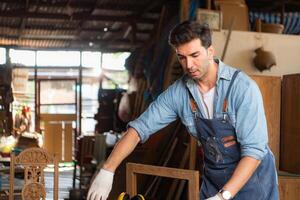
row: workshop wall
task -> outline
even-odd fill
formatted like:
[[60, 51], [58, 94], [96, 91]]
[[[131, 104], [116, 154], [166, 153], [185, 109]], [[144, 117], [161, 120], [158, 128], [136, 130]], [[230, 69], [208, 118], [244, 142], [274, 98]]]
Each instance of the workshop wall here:
[[[300, 37], [293, 35], [288, 35], [265, 33], [252, 32], [236, 31], [232, 31], [224, 61], [225, 63], [241, 69], [250, 75], [262, 75], [281, 76], [285, 74], [289, 74], [300, 73], [300, 68], [299, 64], [300, 60], [299, 54], [300, 50]], [[263, 46], [265, 50], [273, 53], [275, 57], [277, 64], [270, 69], [262, 72], [255, 68], [253, 63], [253, 59], [255, 56], [254, 50], [262, 46]], [[220, 58], [222, 54], [225, 44], [228, 33], [227, 29], [220, 31], [213, 31], [213, 44], [216, 50], [216, 56]]]

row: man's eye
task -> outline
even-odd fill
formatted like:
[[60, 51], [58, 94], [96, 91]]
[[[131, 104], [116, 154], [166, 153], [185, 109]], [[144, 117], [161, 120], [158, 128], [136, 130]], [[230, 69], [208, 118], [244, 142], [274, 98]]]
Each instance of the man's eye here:
[[193, 55], [191, 56], [195, 58], [199, 56], [199, 54], [193, 54]]
[[184, 57], [179, 56], [179, 58], [178, 56], [179, 60], [184, 60], [186, 58]]

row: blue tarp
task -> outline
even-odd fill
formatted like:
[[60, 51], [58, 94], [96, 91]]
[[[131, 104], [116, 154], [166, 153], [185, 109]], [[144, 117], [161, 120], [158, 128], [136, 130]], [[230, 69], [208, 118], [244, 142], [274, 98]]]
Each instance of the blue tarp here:
[[[300, 13], [298, 12], [288, 12], [290, 13], [285, 13], [284, 18], [284, 24], [283, 22], [284, 28], [284, 32], [282, 33], [289, 34], [300, 34]], [[281, 23], [281, 13], [271, 12], [270, 13], [264, 12], [254, 12], [250, 11], [249, 14], [249, 18], [251, 26], [251, 30], [255, 31], [255, 20], [259, 18], [260, 19], [264, 22], [267, 23]]]

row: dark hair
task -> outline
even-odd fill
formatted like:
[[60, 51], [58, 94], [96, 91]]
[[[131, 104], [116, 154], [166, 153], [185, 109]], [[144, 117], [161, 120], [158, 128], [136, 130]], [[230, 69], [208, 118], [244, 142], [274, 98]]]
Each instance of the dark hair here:
[[199, 22], [195, 21], [185, 21], [175, 26], [171, 31], [169, 35], [169, 44], [173, 46], [174, 47], [184, 44], [193, 40], [199, 38], [203, 47], [207, 48], [211, 46], [212, 42], [211, 37], [211, 31], [208, 24], [204, 23], [205, 24], [200, 24]]

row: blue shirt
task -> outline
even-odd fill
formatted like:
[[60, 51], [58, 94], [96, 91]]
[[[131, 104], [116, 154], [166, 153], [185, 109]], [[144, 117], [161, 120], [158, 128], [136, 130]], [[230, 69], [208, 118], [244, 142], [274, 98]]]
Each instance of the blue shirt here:
[[[268, 137], [267, 126], [262, 98], [260, 91], [256, 83], [248, 76], [241, 71], [236, 78], [231, 89], [228, 99], [228, 113], [231, 123], [235, 128], [238, 142], [240, 142], [241, 156], [249, 156], [262, 161], [268, 150]], [[153, 102], [150, 105], [144, 113], [134, 121], [129, 122], [128, 126], [134, 128], [138, 133], [142, 142], [145, 142], [151, 135], [169, 124], [179, 118], [186, 127], [191, 135], [197, 137], [193, 113], [191, 112], [188, 90], [190, 90], [198, 106], [198, 114], [203, 117], [201, 110], [203, 110], [200, 102], [199, 91], [196, 82], [187, 76], [183, 76], [174, 83], [166, 90]], [[222, 108], [224, 99], [232, 77], [236, 70], [218, 60], [218, 72], [216, 86], [216, 93], [214, 99], [214, 118], [218, 118], [222, 117]]]

